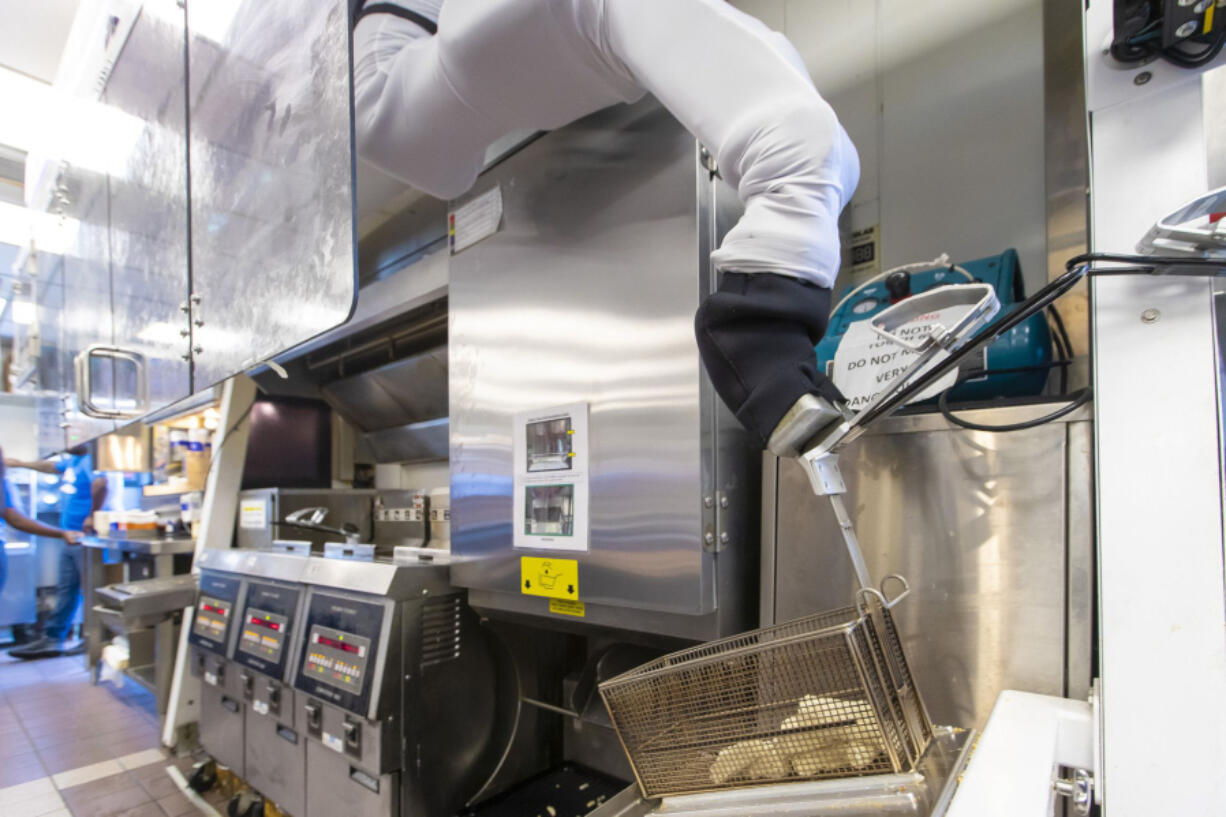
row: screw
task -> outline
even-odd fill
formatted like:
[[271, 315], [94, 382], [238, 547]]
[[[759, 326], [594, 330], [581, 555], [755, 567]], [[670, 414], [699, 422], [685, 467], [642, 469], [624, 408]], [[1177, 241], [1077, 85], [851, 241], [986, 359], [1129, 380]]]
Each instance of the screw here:
[[189, 308], [188, 303], [184, 302], [180, 304], [179, 309], [181, 312], [185, 314], [189, 312]]
[[194, 354], [200, 355], [203, 351], [202, 347], [198, 345], [194, 346], [192, 350]]
[[730, 535], [726, 532], [721, 532], [720, 537], [720, 542], [725, 545], [729, 543], [730, 539]]
[[1160, 310], [1153, 308], [1148, 308], [1141, 313], [1141, 320], [1143, 323], [1150, 324], [1157, 322], [1160, 317]]
[[728, 508], [730, 503], [728, 498], [725, 494], [720, 497], [720, 507], [724, 509]]
[[1152, 73], [1149, 71], [1143, 71], [1136, 75], [1133, 80], [1135, 85], [1140, 86], [1147, 84], [1152, 78]]
[[708, 546], [715, 545], [715, 535], [711, 532], [707, 532], [704, 536], [704, 541]]
[[190, 336], [190, 330], [186, 329], [181, 329], [179, 333], [181, 337], [185, 338]]
[[713, 507], [713, 500], [711, 496], [708, 495], [703, 497], [703, 503], [704, 507], [709, 508]]

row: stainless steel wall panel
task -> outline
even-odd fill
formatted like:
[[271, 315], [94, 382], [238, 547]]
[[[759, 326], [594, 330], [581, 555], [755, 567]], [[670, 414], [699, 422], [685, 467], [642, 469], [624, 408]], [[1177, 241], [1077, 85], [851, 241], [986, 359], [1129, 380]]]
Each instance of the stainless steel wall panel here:
[[356, 288], [348, 6], [340, 0], [269, 3], [247, 0], [229, 4], [192, 2], [188, 6], [192, 246], [194, 318], [200, 321], [195, 333], [195, 388], [206, 387], [343, 322], [353, 309]]
[[[756, 562], [755, 542], [740, 542], [717, 555], [703, 547], [706, 531], [716, 536], [717, 428], [720, 420], [701, 366], [693, 334], [693, 314], [712, 279], [701, 248], [718, 238], [707, 174], [698, 172], [694, 140], [653, 101], [609, 109], [538, 140], [482, 176], [473, 194], [501, 185], [505, 212], [500, 232], [451, 258], [449, 348], [451, 447], [452, 550], [463, 559], [452, 568], [455, 582], [470, 588], [473, 605], [547, 616], [548, 600], [519, 594], [519, 557], [551, 555], [549, 551], [512, 549], [512, 418], [518, 412], [576, 402], [590, 404], [590, 551], [552, 555], [580, 559], [580, 597], [588, 606], [584, 622], [701, 638], [744, 623], [718, 617], [737, 608], [737, 593], [720, 596], [719, 576], [753, 586], [734, 566], [740, 558]], [[757, 481], [741, 473], [724, 478], [731, 485]]]
[[[897, 417], [851, 446], [842, 456], [850, 509], [871, 571], [876, 579], [898, 572], [909, 580], [914, 591], [895, 611], [914, 674], [934, 722], [982, 728], [1000, 690], [1017, 689], [1059, 696], [1084, 691], [1089, 681], [1091, 511], [1090, 459], [1087, 412], [1082, 409], [1072, 419], [1003, 435], [954, 429], [938, 416]], [[796, 462], [767, 459], [777, 468], [778, 490], [766, 511], [774, 510], [775, 546], [764, 581], [773, 585], [773, 620], [780, 622], [849, 603], [855, 580], [829, 504], [813, 495], [807, 479]], [[978, 413], [980, 422], [1009, 422], [1034, 409], [1003, 409]]]
[[268, 548], [276, 539], [310, 541], [318, 551], [325, 542], [340, 542], [345, 540], [341, 535], [277, 524], [295, 511], [311, 507], [324, 507], [329, 511], [322, 524], [332, 528], [340, 528], [345, 522], [357, 526], [362, 542], [369, 542], [373, 526], [372, 505], [376, 492], [372, 490], [267, 488], [242, 491], [239, 497], [240, 507], [247, 505], [264, 506], [264, 526], [255, 526], [256, 513], [251, 514], [246, 526], [241, 519], [236, 531], [236, 546], [241, 549]]

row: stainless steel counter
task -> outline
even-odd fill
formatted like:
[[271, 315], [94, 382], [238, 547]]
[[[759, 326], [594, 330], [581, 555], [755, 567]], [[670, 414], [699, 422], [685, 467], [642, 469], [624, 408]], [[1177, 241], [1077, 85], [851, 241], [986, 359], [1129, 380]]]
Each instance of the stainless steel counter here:
[[946, 811], [975, 743], [976, 732], [939, 728], [932, 746], [921, 762], [917, 773], [866, 776], [824, 781], [753, 787], [712, 793], [648, 800], [641, 799], [637, 785], [629, 787], [591, 813], [589, 817], [720, 817], [819, 817], [826, 815], [861, 817], [892, 815], [899, 817], [938, 817]]
[[[848, 486], [847, 503], [874, 578], [901, 572], [914, 590], [895, 612], [913, 672], [934, 722], [982, 728], [1000, 690], [1007, 688], [1083, 699], [1090, 680], [1093, 534], [1091, 423], [1088, 407], [1063, 419], [1034, 428], [1006, 433], [969, 431], [954, 427], [937, 413], [889, 418], [845, 450], [840, 462]], [[825, 498], [815, 497], [798, 463], [767, 456], [764, 465], [762, 618], [765, 623], [780, 622], [849, 603], [854, 580], [836, 520]], [[958, 412], [974, 422], [998, 425], [1042, 416], [1059, 403]]]
[[[103, 646], [115, 634], [124, 634], [128, 638], [130, 654], [127, 676], [156, 694], [159, 715], [164, 714], [169, 694], [178, 633], [178, 616], [175, 612], [164, 615], [125, 615], [123, 610], [114, 608], [115, 595], [99, 593], [104, 587], [146, 579], [163, 580], [173, 576], [175, 556], [194, 553], [195, 542], [188, 538], [127, 539], [109, 537], [89, 536], [82, 539], [83, 559], [82, 591], [84, 600], [83, 621], [87, 666], [96, 684]], [[133, 558], [151, 565], [152, 575], [133, 574]], [[107, 565], [103, 555], [109, 551], [125, 554], [119, 563]]]
[[88, 536], [81, 541], [82, 547], [104, 550], [113, 550], [145, 556], [156, 556], [192, 553], [195, 548], [195, 540], [187, 538], [125, 539], [108, 537]]

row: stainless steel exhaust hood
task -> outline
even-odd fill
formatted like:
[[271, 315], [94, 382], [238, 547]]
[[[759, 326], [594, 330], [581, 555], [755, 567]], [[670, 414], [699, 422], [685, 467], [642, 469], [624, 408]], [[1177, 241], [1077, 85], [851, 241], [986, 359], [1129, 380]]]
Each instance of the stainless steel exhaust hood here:
[[377, 462], [406, 462], [444, 460], [448, 457], [448, 397], [447, 348], [440, 346], [354, 376], [327, 383], [320, 388], [321, 395], [335, 410], [362, 430]]

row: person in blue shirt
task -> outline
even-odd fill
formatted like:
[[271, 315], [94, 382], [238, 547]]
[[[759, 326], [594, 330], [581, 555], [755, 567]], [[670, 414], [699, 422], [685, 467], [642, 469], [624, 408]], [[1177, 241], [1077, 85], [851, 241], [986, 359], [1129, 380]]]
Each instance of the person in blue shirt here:
[[[105, 501], [107, 490], [106, 478], [94, 474], [89, 447], [80, 444], [53, 461], [29, 462], [12, 459], [6, 461], [7, 467], [24, 468], [60, 476], [60, 490], [63, 496], [60, 526], [65, 531], [92, 531], [92, 515]], [[65, 549], [60, 558], [59, 574], [55, 603], [42, 638], [8, 652], [12, 656], [26, 659], [56, 656], [64, 653], [64, 643], [68, 637], [81, 594], [81, 555], [78, 549]]]
[[[7, 473], [2, 450], [0, 450], [0, 485], [2, 489], [3, 508], [0, 508], [0, 518], [7, 526], [30, 535], [61, 539], [68, 545], [78, 545], [82, 536], [81, 532], [52, 527], [41, 523], [22, 514], [13, 502], [7, 481]], [[0, 525], [0, 593], [4, 588], [7, 571], [7, 560], [4, 548], [6, 530]]]

